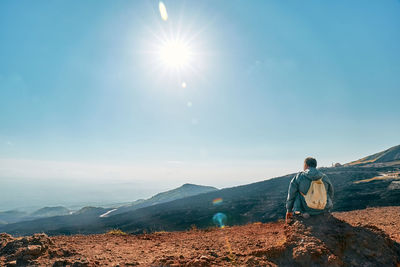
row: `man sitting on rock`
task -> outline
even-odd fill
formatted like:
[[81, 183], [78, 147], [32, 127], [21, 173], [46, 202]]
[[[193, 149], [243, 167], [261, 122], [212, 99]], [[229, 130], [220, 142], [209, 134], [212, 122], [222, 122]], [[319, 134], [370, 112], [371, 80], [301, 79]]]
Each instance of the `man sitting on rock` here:
[[293, 213], [297, 216], [301, 216], [306, 219], [311, 215], [315, 215], [327, 212], [329, 212], [333, 205], [333, 196], [334, 192], [332, 184], [328, 177], [317, 169], [317, 162], [315, 158], [307, 157], [304, 162], [304, 171], [298, 173], [290, 182], [286, 206], [287, 211], [286, 216], [286, 223], [293, 217]]

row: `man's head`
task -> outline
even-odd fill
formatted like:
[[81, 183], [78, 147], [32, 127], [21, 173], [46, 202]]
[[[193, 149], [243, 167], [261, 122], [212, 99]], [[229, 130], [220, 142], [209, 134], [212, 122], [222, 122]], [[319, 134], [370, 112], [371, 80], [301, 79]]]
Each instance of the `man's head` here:
[[304, 161], [304, 170], [305, 170], [311, 167], [316, 168], [317, 166], [317, 162], [315, 158], [311, 157], [307, 157]]

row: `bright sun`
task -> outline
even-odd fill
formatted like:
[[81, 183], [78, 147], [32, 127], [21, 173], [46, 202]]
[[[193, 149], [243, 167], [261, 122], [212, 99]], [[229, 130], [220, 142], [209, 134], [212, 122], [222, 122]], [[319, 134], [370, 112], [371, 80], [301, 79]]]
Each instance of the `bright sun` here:
[[181, 40], [168, 40], [163, 43], [159, 50], [159, 55], [161, 60], [164, 65], [170, 68], [180, 69], [188, 65], [188, 64], [191, 59], [192, 54], [190, 48], [188, 44]]

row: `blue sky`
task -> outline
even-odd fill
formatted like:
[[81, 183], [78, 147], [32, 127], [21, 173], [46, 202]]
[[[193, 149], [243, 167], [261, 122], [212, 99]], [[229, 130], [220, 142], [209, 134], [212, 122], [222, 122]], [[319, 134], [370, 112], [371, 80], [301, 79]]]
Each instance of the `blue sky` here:
[[[0, 159], [1, 176], [14, 196], [18, 186], [14, 181], [23, 181], [40, 186], [45, 183], [51, 185], [51, 190], [60, 191], [60, 185], [75, 183], [81, 185], [140, 182], [142, 186], [132, 186], [132, 194], [124, 194], [118, 201], [142, 197], [189, 182], [222, 187], [248, 183], [299, 170], [303, 159], [309, 155], [315, 156], [323, 167], [335, 162], [347, 162], [399, 144], [400, 54], [400, 1], [164, 1], [169, 17], [167, 21], [162, 20], [158, 11], [158, 1], [20, 1], [3, 0], [0, 4]], [[189, 42], [194, 58], [178, 71], [162, 65], [156, 53], [161, 40], [179, 34], [184, 41]], [[105, 189], [99, 188], [93, 196]], [[182, 89], [182, 81], [188, 85]]]

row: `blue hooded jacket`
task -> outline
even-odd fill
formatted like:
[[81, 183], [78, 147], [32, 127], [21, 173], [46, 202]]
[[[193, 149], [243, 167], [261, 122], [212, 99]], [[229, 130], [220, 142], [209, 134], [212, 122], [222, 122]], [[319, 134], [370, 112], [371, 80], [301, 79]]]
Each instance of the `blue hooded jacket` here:
[[[306, 212], [312, 215], [319, 214], [330, 210], [333, 206], [333, 200], [334, 190], [331, 182], [327, 176], [315, 168], [310, 167], [304, 171], [298, 173], [291, 181], [289, 187], [286, 205], [287, 212], [298, 211], [304, 213]], [[327, 191], [327, 202], [326, 206], [324, 210], [319, 210], [313, 209], [308, 207], [302, 194], [306, 195], [310, 187], [312, 181], [321, 179], [321, 177]]]

